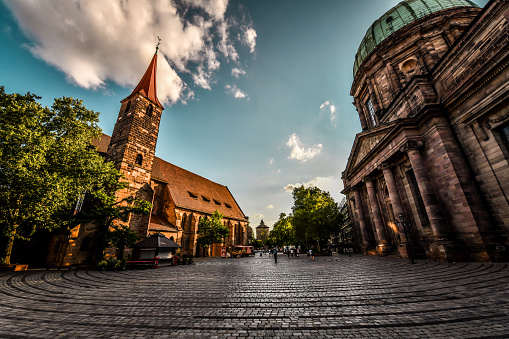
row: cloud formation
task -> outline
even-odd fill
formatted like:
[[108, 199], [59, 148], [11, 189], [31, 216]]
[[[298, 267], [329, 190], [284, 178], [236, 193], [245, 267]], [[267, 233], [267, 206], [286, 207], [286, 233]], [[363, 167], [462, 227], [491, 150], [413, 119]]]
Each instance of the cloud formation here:
[[245, 75], [246, 73], [246, 71], [242, 69], [238, 68], [233, 68], [231, 72], [231, 75], [235, 77], [235, 78], [239, 78], [240, 75]]
[[289, 184], [284, 187], [284, 190], [291, 193], [294, 188], [302, 186], [307, 187], [305, 188], [312, 187], [317, 187], [324, 191], [330, 192], [334, 190], [339, 188], [339, 181], [331, 176], [329, 177], [317, 177], [312, 180], [308, 182], [301, 183]]
[[286, 145], [291, 148], [291, 152], [289, 158], [298, 160], [304, 162], [313, 158], [317, 155], [321, 153], [323, 147], [322, 144], [316, 144], [311, 147], [307, 148], [302, 144], [297, 134], [293, 133], [293, 134], [289, 136], [289, 139]]
[[246, 93], [241, 90], [235, 85], [226, 85], [225, 88], [226, 88], [226, 92], [233, 95], [236, 99], [239, 99], [248, 97]]
[[[328, 100], [327, 99], [320, 107], [321, 111], [328, 110], [330, 114], [330, 118], [331, 124], [336, 118], [335, 114], [336, 112], [336, 107], [334, 103], [332, 103]], [[336, 126], [335, 123], [334, 126]]]
[[179, 2], [163, 0], [139, 0], [135, 1], [109, 0], [66, 1], [56, 0], [35, 1], [19, 0], [5, 3], [12, 11], [25, 35], [33, 42], [28, 48], [36, 56], [66, 74], [68, 81], [88, 89], [104, 88], [109, 80], [126, 87], [134, 87], [141, 78], [154, 52], [158, 35], [162, 39], [159, 51], [158, 74], [158, 96], [162, 102], [168, 104], [193, 98], [194, 94], [190, 85], [183, 80], [182, 75], [189, 74], [195, 86], [210, 90], [215, 81], [215, 73], [221, 66], [220, 60], [238, 62], [239, 56], [235, 44], [241, 32], [240, 44], [248, 46], [251, 53], [256, 45], [256, 33], [251, 23], [224, 17], [229, 0], [183, 0]]
[[263, 214], [253, 214], [252, 217], [255, 218], [259, 218], [263, 219], [264, 215], [263, 217]]
[[273, 209], [274, 207], [274, 206], [270, 204], [271, 205], [267, 205], [266, 208], [269, 209]]

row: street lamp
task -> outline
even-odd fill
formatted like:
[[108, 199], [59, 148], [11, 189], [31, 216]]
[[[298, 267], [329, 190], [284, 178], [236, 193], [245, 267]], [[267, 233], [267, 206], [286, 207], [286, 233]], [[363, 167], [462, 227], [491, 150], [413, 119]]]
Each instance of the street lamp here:
[[403, 231], [406, 240], [405, 245], [408, 257], [413, 265], [415, 263], [413, 255], [411, 246], [410, 245], [409, 231], [410, 223], [405, 219], [403, 215], [399, 214], [399, 220], [395, 220], [396, 227], [397, 225], [399, 232]]

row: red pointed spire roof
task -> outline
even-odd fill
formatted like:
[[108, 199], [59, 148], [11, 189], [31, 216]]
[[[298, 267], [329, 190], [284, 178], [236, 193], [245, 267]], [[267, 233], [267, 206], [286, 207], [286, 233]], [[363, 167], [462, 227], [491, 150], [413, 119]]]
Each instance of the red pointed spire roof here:
[[157, 60], [157, 50], [145, 73], [137, 86], [129, 96], [125, 100], [129, 99], [138, 93], [145, 97], [151, 101], [162, 109], [164, 109], [162, 105], [159, 101], [157, 97], [156, 88], [156, 82]]

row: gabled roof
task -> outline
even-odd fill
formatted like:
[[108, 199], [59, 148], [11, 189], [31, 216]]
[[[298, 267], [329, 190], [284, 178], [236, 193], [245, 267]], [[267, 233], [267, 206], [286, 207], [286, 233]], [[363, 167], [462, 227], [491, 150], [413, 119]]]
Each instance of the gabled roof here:
[[179, 232], [179, 228], [178, 230], [173, 224], [169, 222], [161, 216], [152, 214], [150, 220], [149, 226], [149, 230], [153, 231], [168, 232]]
[[145, 73], [137, 86], [129, 96], [122, 101], [128, 100], [136, 94], [139, 93], [162, 109], [164, 109], [162, 105], [157, 98], [156, 85], [157, 61], [157, 52], [153, 57]]
[[99, 138], [100, 139], [93, 139], [91, 143], [92, 143], [92, 145], [97, 147], [97, 151], [102, 154], [106, 154], [108, 149], [109, 144], [111, 140], [111, 137], [103, 133]]
[[356, 135], [355, 139], [350, 155], [348, 159], [346, 168], [344, 172], [345, 176], [346, 175], [350, 174], [357, 165], [364, 160], [375, 147], [388, 135], [390, 131], [394, 129], [397, 122], [393, 122], [388, 124], [382, 125], [370, 130], [361, 132]]
[[257, 229], [264, 228], [270, 228], [266, 225], [265, 225], [263, 220], [262, 218], [260, 225], [256, 227]]
[[159, 158], [155, 157], [152, 170], [152, 180], [161, 181], [166, 183], [170, 194], [176, 206], [182, 208], [211, 214], [216, 210], [223, 214], [225, 218], [229, 218], [246, 221], [246, 217], [238, 205], [228, 188], [191, 172], [174, 165]]

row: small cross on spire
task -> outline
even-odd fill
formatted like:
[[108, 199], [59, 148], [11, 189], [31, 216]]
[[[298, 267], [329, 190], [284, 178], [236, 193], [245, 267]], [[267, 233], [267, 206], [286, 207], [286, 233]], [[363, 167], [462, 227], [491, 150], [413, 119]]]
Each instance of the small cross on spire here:
[[161, 40], [159, 37], [160, 36], [157, 36], [158, 40], [158, 42], [156, 46], [156, 53], [154, 54], [157, 54]]

